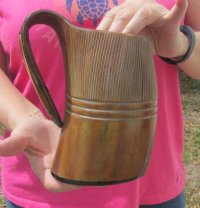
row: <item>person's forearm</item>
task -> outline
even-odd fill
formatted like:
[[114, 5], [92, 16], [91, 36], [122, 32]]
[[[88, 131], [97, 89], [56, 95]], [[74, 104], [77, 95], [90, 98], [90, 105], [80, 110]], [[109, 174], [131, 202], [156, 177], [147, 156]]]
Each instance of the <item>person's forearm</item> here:
[[35, 106], [30, 102], [15, 88], [7, 77], [1, 69], [0, 70], [0, 90], [1, 88], [0, 97], [0, 125], [4, 127], [9, 130], [13, 130], [24, 118], [32, 114], [41, 114], [37, 107]]
[[195, 79], [200, 79], [200, 32], [196, 32], [195, 34], [196, 38], [196, 42], [194, 50], [190, 57], [184, 62], [183, 62], [178, 65], [186, 74]]

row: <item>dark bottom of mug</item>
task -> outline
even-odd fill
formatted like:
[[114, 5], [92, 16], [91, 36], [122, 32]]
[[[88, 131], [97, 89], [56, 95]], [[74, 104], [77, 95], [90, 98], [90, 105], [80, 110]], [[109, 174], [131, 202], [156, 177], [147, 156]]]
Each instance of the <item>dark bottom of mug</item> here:
[[131, 181], [139, 177], [136, 177], [128, 179], [113, 181], [86, 181], [74, 180], [63, 178], [54, 174], [53, 172], [50, 173], [58, 180], [64, 183], [66, 183], [76, 185], [91, 186], [100, 186], [111, 185], [127, 182]]

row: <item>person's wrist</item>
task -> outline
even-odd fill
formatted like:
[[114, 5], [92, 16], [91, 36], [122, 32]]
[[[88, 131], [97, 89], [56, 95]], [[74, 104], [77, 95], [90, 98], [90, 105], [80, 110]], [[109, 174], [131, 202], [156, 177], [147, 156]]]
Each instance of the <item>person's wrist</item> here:
[[18, 126], [30, 119], [38, 119], [36, 120], [46, 119], [42, 112], [39, 109], [35, 108], [31, 108], [25, 112], [24, 113], [23, 115], [19, 115], [21, 116], [19, 117], [13, 121], [11, 123], [11, 129], [9, 130], [12, 130], [16, 128]]
[[188, 49], [190, 46], [190, 41], [186, 35], [185, 33], [181, 32], [180, 33], [180, 37], [178, 39], [180, 40], [179, 47], [178, 47], [176, 52], [174, 56], [170, 57], [169, 58], [175, 61], [180, 59], [182, 57], [187, 53]]
[[27, 117], [33, 117], [39, 119], [44, 118], [44, 116], [40, 110], [38, 109], [36, 109], [32, 111], [27, 114]]
[[175, 65], [176, 65], [185, 61], [190, 57], [194, 49], [195, 44], [196, 40], [194, 32], [189, 26], [181, 25], [180, 27], [180, 31], [185, 34], [186, 38], [188, 38], [188, 44], [189, 42], [188, 46], [187, 51], [182, 55], [174, 57], [169, 58], [165, 57], [159, 56], [162, 60], [170, 64]]

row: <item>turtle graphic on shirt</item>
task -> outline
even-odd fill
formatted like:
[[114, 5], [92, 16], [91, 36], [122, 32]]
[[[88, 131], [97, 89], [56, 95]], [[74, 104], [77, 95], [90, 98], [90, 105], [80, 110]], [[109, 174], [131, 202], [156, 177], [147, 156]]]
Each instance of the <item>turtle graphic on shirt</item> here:
[[[79, 10], [77, 17], [77, 21], [82, 25], [83, 25], [84, 19], [92, 20], [95, 27], [97, 24], [98, 19], [102, 17], [109, 9], [110, 11], [109, 4], [109, 0], [76, 0], [77, 2], [77, 6]], [[66, 7], [69, 13], [70, 12], [71, 14], [71, 11], [73, 0], [66, 0]], [[118, 0], [112, 0], [112, 1], [115, 6], [118, 5]]]

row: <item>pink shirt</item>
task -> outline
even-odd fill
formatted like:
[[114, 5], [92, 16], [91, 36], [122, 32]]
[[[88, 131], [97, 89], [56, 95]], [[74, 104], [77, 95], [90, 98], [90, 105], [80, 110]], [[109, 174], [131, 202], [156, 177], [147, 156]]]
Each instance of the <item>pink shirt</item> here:
[[[185, 181], [185, 175], [182, 162], [183, 144], [183, 124], [182, 109], [179, 88], [179, 80], [178, 69], [174, 66], [166, 64], [157, 57], [155, 57], [155, 62], [157, 71], [158, 89], [158, 120], [155, 141], [149, 167], [144, 177], [131, 182], [103, 187], [89, 187], [63, 193], [52, 193], [43, 188], [39, 181], [33, 173], [23, 153], [13, 157], [2, 158], [2, 180], [3, 192], [8, 199], [22, 207], [31, 208], [126, 208], [136, 208], [141, 204], [157, 204], [173, 198], [183, 190]], [[0, 41], [4, 50], [8, 57], [8, 62], [7, 73], [14, 84], [26, 97], [38, 106], [45, 112], [35, 92], [24, 66], [18, 40], [19, 33], [23, 22], [26, 17], [34, 11], [42, 9], [50, 9], [54, 10], [60, 8], [50, 0], [39, 0], [35, 1], [25, 0], [0, 0]], [[60, 114], [63, 115], [64, 103], [64, 82], [61, 82], [64, 76], [63, 65], [60, 48], [54, 32], [45, 26], [39, 25], [31, 29], [31, 41], [34, 53], [40, 69], [55, 102], [59, 109]], [[68, 13], [64, 14], [73, 23], [79, 26], [95, 28], [99, 21], [88, 20], [79, 9], [76, 4], [76, 0], [67, 3]], [[160, 2], [170, 9], [173, 5], [175, 0], [160, 0]], [[120, 2], [115, 0], [109, 1], [104, 12]], [[95, 17], [93, 13], [89, 18]], [[103, 15], [99, 13], [96, 17]]]

